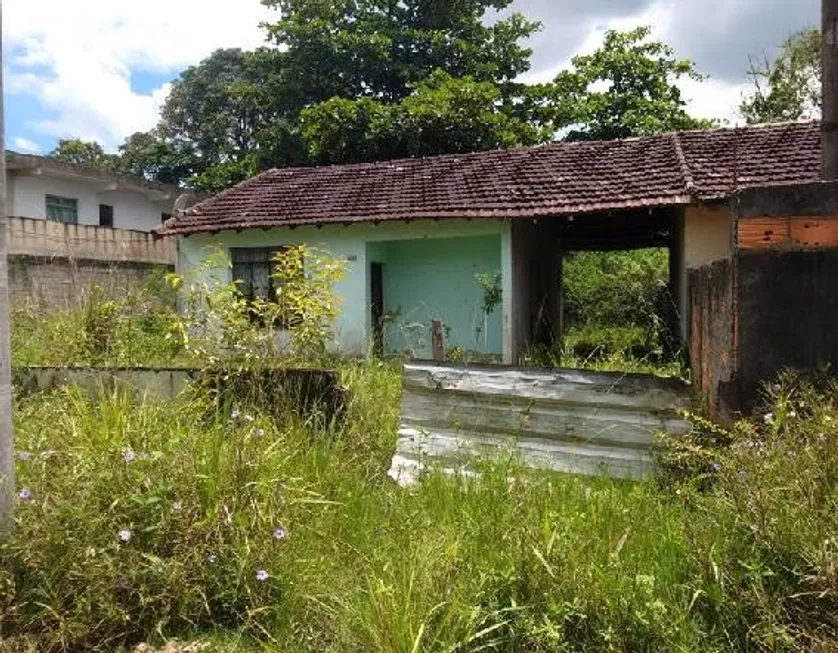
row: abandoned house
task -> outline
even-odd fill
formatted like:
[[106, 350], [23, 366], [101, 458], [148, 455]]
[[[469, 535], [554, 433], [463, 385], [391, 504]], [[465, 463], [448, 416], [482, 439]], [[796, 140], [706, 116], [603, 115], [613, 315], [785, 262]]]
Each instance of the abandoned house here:
[[[158, 234], [178, 237], [178, 268], [185, 273], [204, 262], [212, 247], [221, 246], [228, 255], [232, 274], [248, 294], [267, 295], [270, 291], [269, 260], [283, 246], [307, 242], [348, 261], [348, 273], [337, 289], [343, 308], [335, 330], [343, 351], [357, 354], [375, 347], [387, 352], [406, 351], [420, 359], [430, 356], [431, 321], [443, 323], [446, 347], [478, 351], [515, 365], [528, 347], [562, 337], [562, 258], [569, 251], [668, 247], [671, 287], [678, 306], [681, 339], [690, 348], [695, 386], [718, 404], [737, 377], [740, 361], [748, 369], [746, 385], [773, 365], [788, 362], [778, 352], [768, 364], [758, 342], [739, 342], [757, 335], [741, 326], [754, 323], [755, 302], [764, 302], [794, 316], [772, 332], [780, 353], [789, 349], [788, 339], [807, 337], [793, 322], [807, 321], [808, 306], [794, 304], [801, 283], [783, 281], [785, 260], [773, 264], [766, 282], [760, 268], [748, 269], [746, 252], [821, 248], [838, 243], [838, 227], [817, 217], [824, 212], [791, 209], [796, 218], [775, 218], [762, 193], [748, 205], [747, 189], [768, 186], [796, 189], [820, 180], [820, 124], [812, 122], [701, 130], [606, 142], [563, 142], [545, 146], [365, 164], [270, 170], [196, 205], [165, 222]], [[487, 279], [498, 284], [497, 305], [487, 301]], [[818, 344], [798, 356], [802, 363], [825, 352]], [[815, 312], [813, 330], [833, 316]], [[782, 299], [766, 299], [769, 290]], [[838, 348], [826, 354], [838, 359]]]

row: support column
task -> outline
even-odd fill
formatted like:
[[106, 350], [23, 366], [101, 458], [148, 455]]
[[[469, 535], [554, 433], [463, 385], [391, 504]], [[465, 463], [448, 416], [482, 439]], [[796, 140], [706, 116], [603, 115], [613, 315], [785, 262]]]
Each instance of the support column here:
[[522, 356], [531, 345], [538, 344], [549, 345], [561, 339], [562, 330], [561, 317], [561, 251], [558, 244], [555, 230], [549, 222], [514, 221], [507, 224], [502, 237], [503, 319], [504, 364], [518, 365]]
[[671, 299], [674, 304], [676, 318], [673, 326], [673, 336], [677, 333], [681, 345], [686, 345], [688, 341], [689, 320], [687, 294], [687, 272], [684, 251], [684, 211], [678, 210], [673, 219], [670, 242], [668, 250], [669, 256], [669, 288]]

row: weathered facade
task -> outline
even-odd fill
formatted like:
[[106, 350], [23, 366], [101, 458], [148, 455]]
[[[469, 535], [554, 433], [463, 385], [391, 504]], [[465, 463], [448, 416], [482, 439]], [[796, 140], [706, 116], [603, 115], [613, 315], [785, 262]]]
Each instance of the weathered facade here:
[[690, 342], [694, 384], [700, 389], [706, 408], [717, 417], [729, 417], [752, 407], [759, 399], [761, 384], [785, 368], [808, 369], [834, 369], [838, 361], [838, 303], [834, 290], [838, 285], [838, 182], [817, 183], [743, 189], [730, 200], [730, 254], [711, 264], [699, 267], [690, 273], [692, 329]]
[[[756, 201], [765, 193], [748, 189], [772, 186], [795, 188], [815, 182], [820, 176], [820, 126], [813, 122], [730, 129], [702, 130], [610, 142], [558, 143], [550, 146], [358, 165], [268, 171], [176, 216], [159, 229], [161, 235], [180, 236], [179, 267], [187, 272], [207, 260], [207, 246], [220, 247], [232, 260], [255, 249], [273, 251], [294, 242], [319, 246], [346, 260], [349, 273], [337, 290], [343, 301], [343, 313], [338, 321], [338, 347], [359, 354], [383, 343], [383, 349], [429, 358], [432, 323], [442, 323], [447, 347], [474, 350], [514, 366], [531, 347], [562, 338], [562, 258], [569, 251], [669, 248], [671, 288], [678, 312], [681, 337], [690, 350], [695, 387], [711, 411], [736, 410], [753, 391], [754, 385], [782, 365], [807, 364], [833, 356], [828, 342], [811, 334], [832, 317], [829, 301], [800, 320], [783, 306], [803, 307], [790, 297], [799, 291], [814, 302], [831, 278], [832, 255], [824, 250], [836, 230], [822, 216], [835, 215], [821, 197], [808, 204], [774, 205], [773, 213]], [[489, 309], [477, 275], [497, 275], [500, 304]], [[765, 356], [758, 332], [775, 333], [772, 356]], [[759, 298], [770, 275], [775, 275], [777, 299]], [[777, 306], [770, 325], [765, 315], [767, 306]], [[792, 255], [817, 249], [818, 255]], [[780, 274], [789, 265], [793, 275]]]

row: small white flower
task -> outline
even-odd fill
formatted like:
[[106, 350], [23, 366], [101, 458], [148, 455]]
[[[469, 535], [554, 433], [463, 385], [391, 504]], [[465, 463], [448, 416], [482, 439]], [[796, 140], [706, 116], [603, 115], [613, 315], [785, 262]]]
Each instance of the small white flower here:
[[231, 418], [234, 420], [238, 419], [240, 416], [240, 412], [238, 409], [234, 409], [231, 413]]
[[256, 580], [260, 582], [265, 582], [269, 577], [269, 575], [267, 571], [263, 569], [260, 569], [256, 571]]
[[175, 501], [172, 505], [172, 510], [175, 511], [179, 511], [181, 510], [183, 506], [181, 501]]
[[254, 436], [260, 438], [264, 436], [265, 435], [265, 431], [263, 428], [259, 428], [254, 431]]
[[215, 564], [217, 561], [217, 556], [215, 553], [211, 553], [207, 555], [207, 562], [210, 564]]
[[278, 541], [285, 540], [288, 536], [288, 531], [284, 527], [280, 526], [273, 530], [273, 538]]
[[123, 454], [123, 458], [125, 462], [125, 463], [129, 464], [133, 463], [136, 459], [136, 455], [134, 451], [130, 450], [128, 450]]
[[132, 532], [127, 529], [123, 529], [118, 532], [118, 538], [121, 542], [126, 543], [130, 542], [132, 536]]
[[244, 420], [250, 423], [256, 422], [255, 421], [255, 417], [249, 414], [247, 414], [244, 416]]
[[772, 424], [774, 420], [774, 414], [770, 412], [765, 414], [764, 418], [764, 422], [767, 424]]
[[27, 451], [21, 451], [17, 453], [17, 458], [21, 461], [29, 461], [31, 458], [31, 453]]

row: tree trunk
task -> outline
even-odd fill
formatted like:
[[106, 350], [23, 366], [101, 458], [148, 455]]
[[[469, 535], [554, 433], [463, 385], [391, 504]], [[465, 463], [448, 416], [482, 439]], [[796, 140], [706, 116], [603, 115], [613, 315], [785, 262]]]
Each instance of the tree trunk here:
[[822, 179], [827, 180], [838, 180], [838, 0], [822, 0], [822, 140]]
[[0, 5], [0, 534], [8, 532], [12, 524], [12, 514], [15, 494], [13, 437], [12, 432], [11, 395], [10, 325], [8, 292], [7, 243], [6, 165], [4, 130], [5, 130], [3, 103], [2, 5]]

